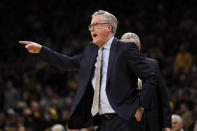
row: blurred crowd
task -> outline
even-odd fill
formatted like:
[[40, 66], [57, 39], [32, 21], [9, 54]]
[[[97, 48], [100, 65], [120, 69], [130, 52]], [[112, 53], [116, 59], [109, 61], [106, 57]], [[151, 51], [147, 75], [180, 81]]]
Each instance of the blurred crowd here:
[[[18, 44], [18, 40], [29, 40], [34, 41], [49, 47], [61, 53], [72, 55], [79, 53], [91, 38], [87, 28], [90, 23], [91, 14], [99, 9], [107, 10], [117, 17], [119, 24], [116, 37], [120, 38], [123, 33], [128, 32], [134, 32], [140, 37], [142, 46], [142, 52], [145, 56], [157, 59], [159, 63], [165, 84], [168, 89], [171, 109], [173, 114], [179, 114], [183, 120], [183, 125], [184, 131], [196, 131], [195, 125], [197, 125], [197, 55], [196, 51], [197, 47], [197, 21], [195, 1], [185, 1], [181, 0], [178, 2], [161, 0], [153, 2], [143, 0], [133, 1], [125, 0], [124, 2], [120, 1], [111, 1], [111, 5], [107, 5], [105, 0], [90, 2], [86, 6], [83, 1], [75, 0], [69, 1], [61, 0], [57, 1], [53, 0], [49, 0], [46, 2], [37, 0], [21, 1], [14, 1], [0, 0], [1, 17], [0, 26], [1, 30], [0, 41], [1, 45], [0, 52], [0, 130], [9, 131], [49, 131], [54, 124], [62, 124], [66, 129], [66, 122], [68, 117], [69, 111], [77, 86], [77, 71], [73, 71], [69, 72], [52, 65], [49, 65], [40, 61], [37, 55], [30, 55], [22, 46]], [[89, 131], [94, 129], [85, 129]]]

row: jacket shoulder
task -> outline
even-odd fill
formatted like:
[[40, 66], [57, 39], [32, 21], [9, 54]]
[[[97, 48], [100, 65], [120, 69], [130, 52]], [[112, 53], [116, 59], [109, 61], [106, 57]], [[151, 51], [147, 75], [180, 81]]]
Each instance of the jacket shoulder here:
[[144, 59], [150, 63], [158, 65], [158, 61], [155, 59], [145, 57], [147, 58]]

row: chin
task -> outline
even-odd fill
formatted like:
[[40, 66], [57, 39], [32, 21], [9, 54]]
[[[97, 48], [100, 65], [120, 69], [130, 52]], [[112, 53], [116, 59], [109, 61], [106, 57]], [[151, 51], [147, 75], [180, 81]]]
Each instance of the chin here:
[[98, 46], [98, 41], [94, 40], [93, 39], [93, 43], [97, 44]]

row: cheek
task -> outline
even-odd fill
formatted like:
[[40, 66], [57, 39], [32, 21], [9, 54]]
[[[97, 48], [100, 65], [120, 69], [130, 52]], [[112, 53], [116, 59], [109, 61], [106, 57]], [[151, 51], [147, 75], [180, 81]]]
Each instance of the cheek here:
[[102, 32], [98, 31], [97, 34], [96, 40], [97, 39], [102, 39], [103, 35]]
[[100, 38], [101, 36], [102, 38], [106, 36], [106, 30], [102, 30], [98, 32]]

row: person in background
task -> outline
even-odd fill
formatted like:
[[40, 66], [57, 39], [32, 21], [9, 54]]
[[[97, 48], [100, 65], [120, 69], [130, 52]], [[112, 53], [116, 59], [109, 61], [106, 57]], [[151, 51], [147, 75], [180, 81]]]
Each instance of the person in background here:
[[4, 111], [6, 111], [11, 108], [16, 109], [17, 105], [17, 104], [19, 101], [19, 93], [17, 89], [15, 87], [13, 82], [11, 81], [13, 80], [7, 80], [6, 85], [6, 87], [4, 93], [4, 103], [3, 101], [4, 105]]
[[[167, 89], [164, 85], [160, 71], [158, 63], [156, 60], [148, 58], [146, 58], [146, 60], [153, 68], [156, 74], [157, 87], [154, 92], [152, 102], [150, 108], [150, 109], [145, 110], [144, 114], [144, 118], [145, 128], [144, 126], [145, 131], [170, 131], [171, 125], [171, 112], [167, 93]], [[139, 37], [134, 33], [129, 32], [122, 35], [121, 40], [126, 41], [134, 42], [140, 51], [141, 49], [141, 45]], [[143, 87], [143, 80], [142, 82], [139, 78], [138, 81], [138, 89], [142, 89]]]
[[56, 124], [52, 126], [51, 131], [65, 131], [65, 129], [63, 125], [59, 124]]
[[180, 116], [177, 114], [172, 114], [172, 127], [171, 131], [184, 131], [183, 128], [183, 124], [181, 116]]

